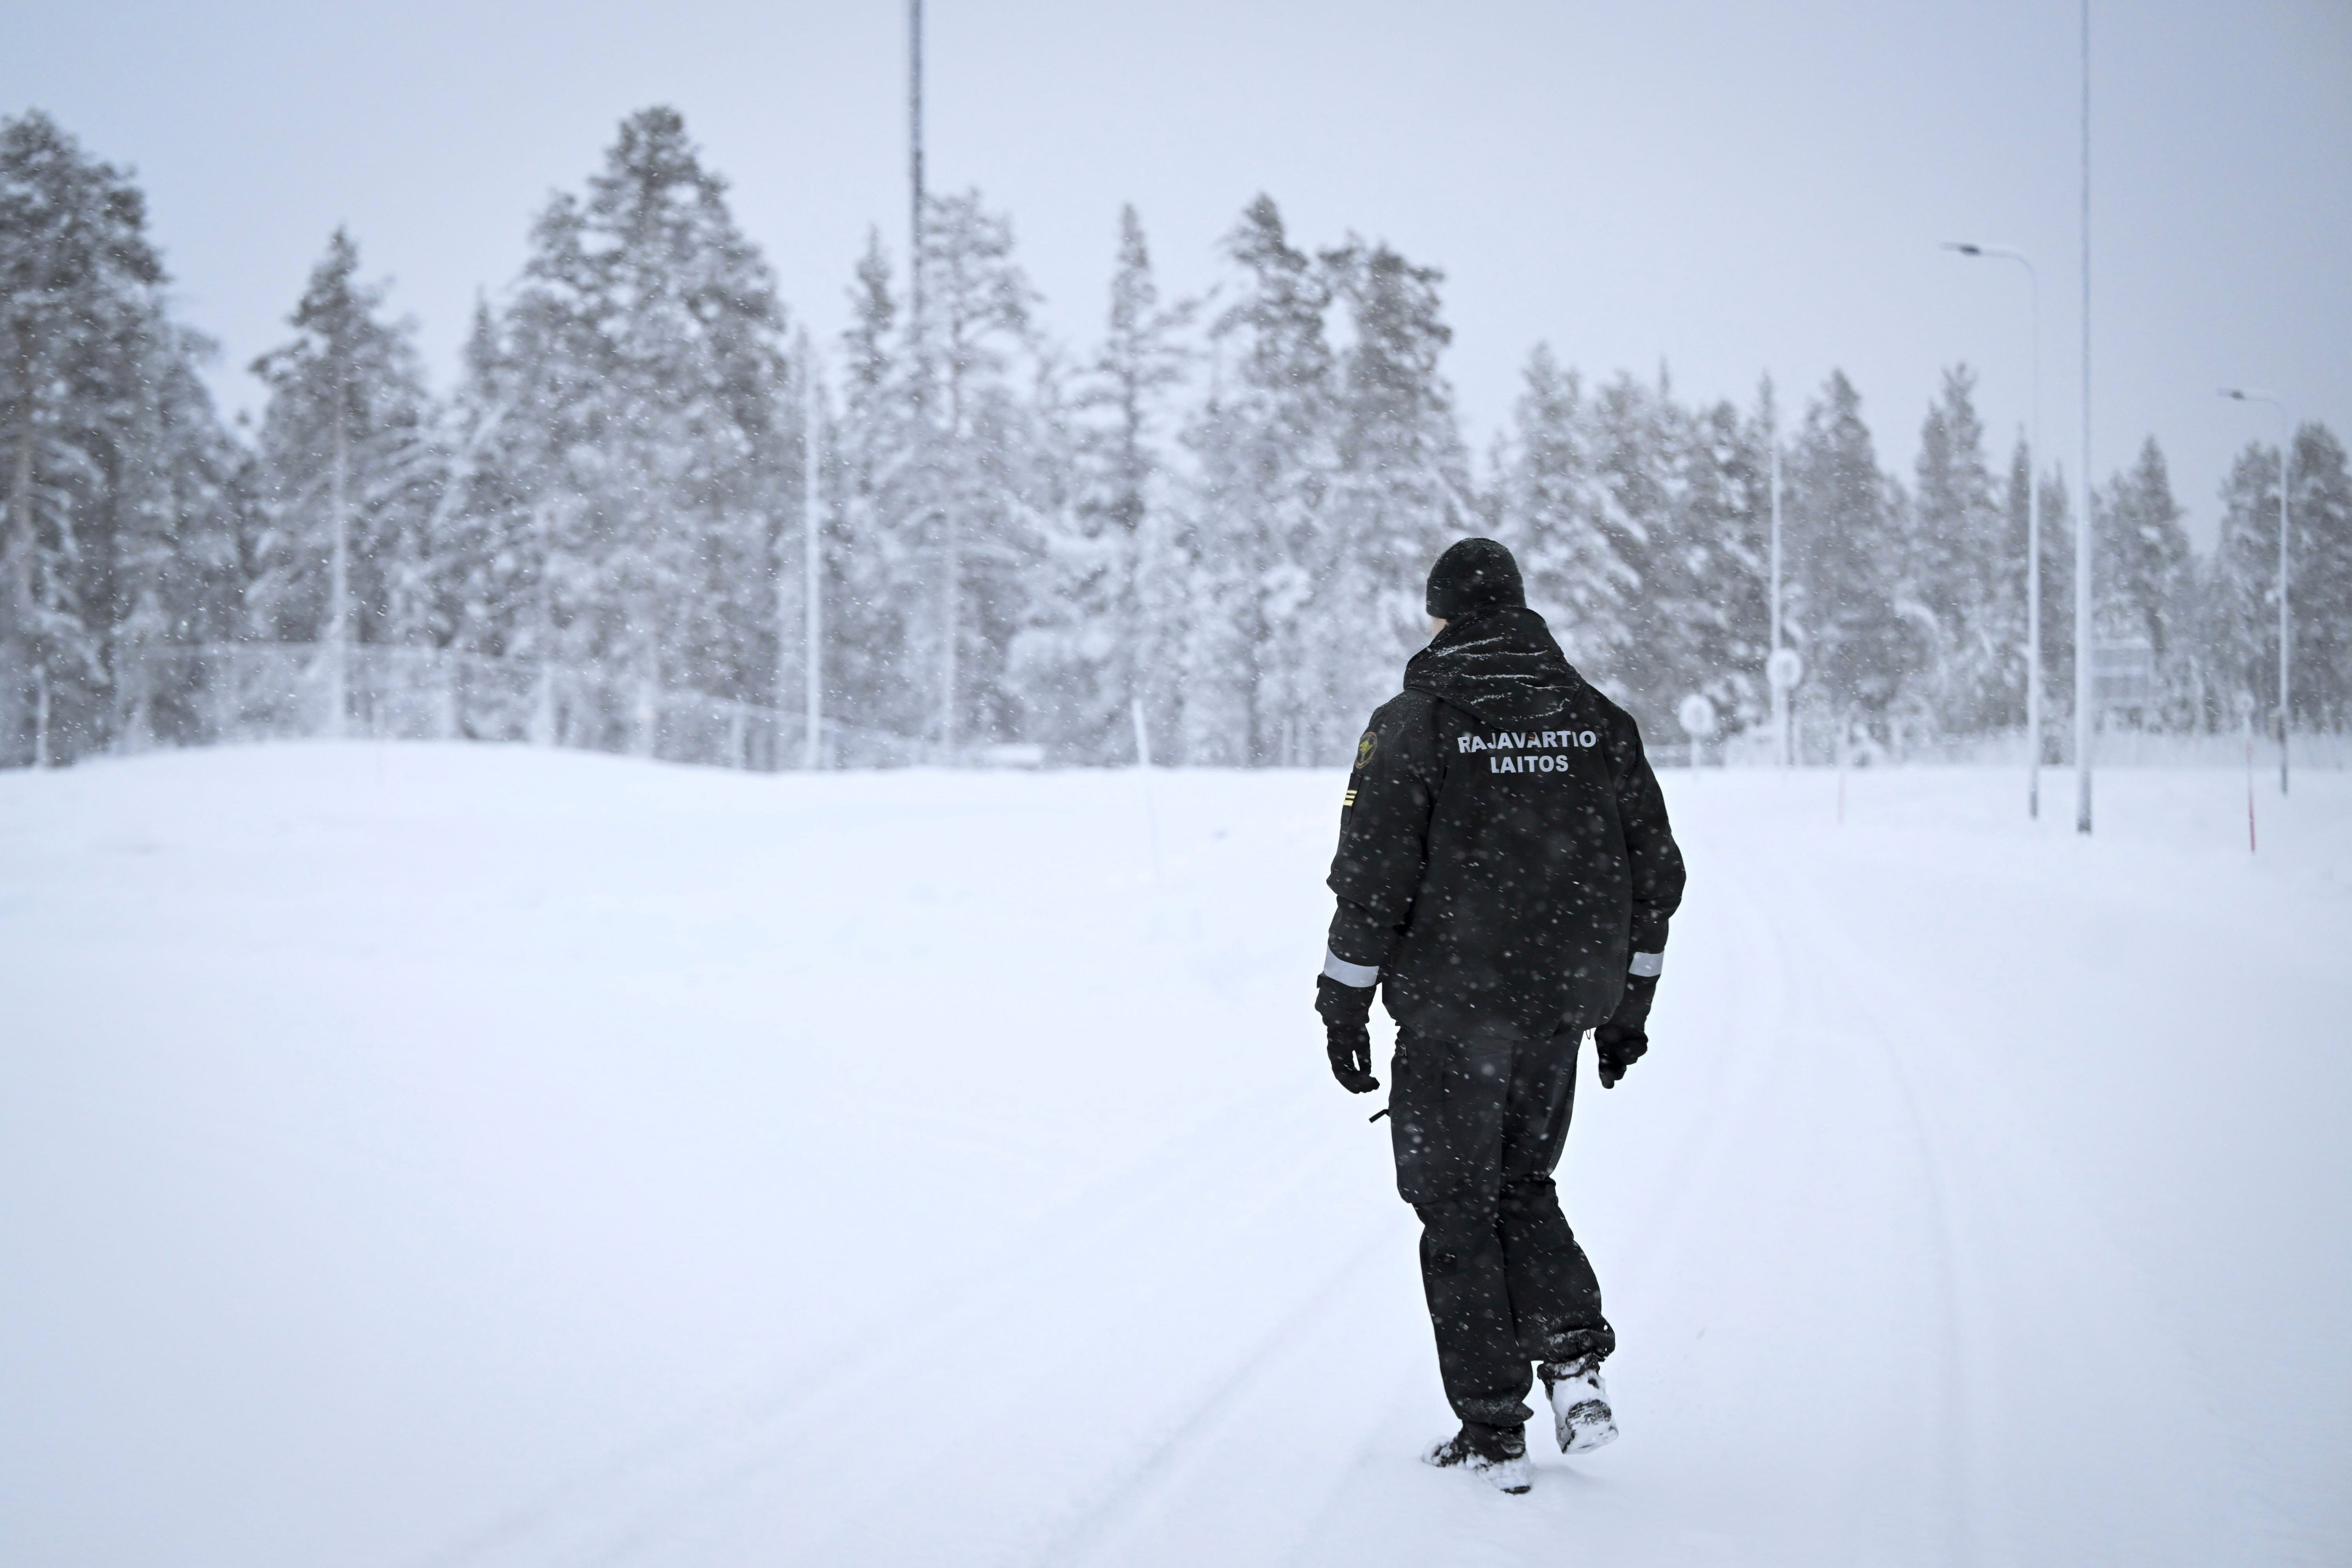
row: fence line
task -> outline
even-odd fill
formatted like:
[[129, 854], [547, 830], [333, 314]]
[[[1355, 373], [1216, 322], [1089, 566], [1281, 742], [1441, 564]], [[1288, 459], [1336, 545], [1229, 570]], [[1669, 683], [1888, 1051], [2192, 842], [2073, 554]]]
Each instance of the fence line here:
[[[2116, 728], [2098, 731], [2092, 745], [2094, 768], [2243, 766], [2247, 758], [2243, 733], [2176, 733]], [[1984, 734], [1955, 737], [1906, 737], [1892, 746], [1874, 739], [1849, 742], [1844, 760], [1851, 765], [1942, 764], [2024, 768], [2029, 752], [2022, 727]], [[1758, 729], [1699, 745], [1696, 763], [1702, 766], [1769, 767], [1776, 763], [1776, 746], [1769, 729]], [[2293, 731], [2289, 742], [2294, 766], [2331, 771], [2352, 771], [2352, 732]], [[1834, 766], [1839, 762], [1835, 727], [1826, 722], [1803, 725], [1796, 738], [1797, 763], [1807, 767]], [[2053, 771], [2074, 766], [2071, 731], [2045, 736], [2043, 766]], [[1664, 765], [1686, 765], [1690, 750], [1677, 738], [1651, 742], [1650, 754]], [[2255, 766], [2276, 766], [2276, 737], [2257, 734], [2254, 741]]]
[[[635, 674], [599, 666], [541, 663], [431, 647], [356, 644], [342, 650], [344, 703], [337, 714], [331, 646], [318, 643], [152, 645], [127, 655], [117, 675], [120, 749], [330, 736], [520, 742], [760, 771], [793, 769], [804, 762], [803, 712], [649, 682]], [[1037, 766], [1047, 759], [1037, 745], [972, 746], [943, 757], [935, 745], [895, 732], [826, 720], [820, 731], [820, 767], [894, 767], [941, 762], [962, 766]], [[2021, 729], [1972, 736], [1941, 737], [1898, 729], [1891, 741], [1848, 735], [1843, 760], [1850, 765], [1922, 763], [2024, 767], [2027, 740]], [[2246, 745], [2241, 733], [2159, 733], [2117, 727], [2099, 733], [2093, 760], [2097, 767], [2243, 765]], [[1763, 727], [1689, 746], [1679, 734], [1650, 736], [1650, 753], [1662, 766], [1771, 766], [1777, 759], [1773, 735]], [[1827, 766], [1840, 762], [1840, 724], [1827, 711], [1801, 710], [1791, 716], [1799, 765]], [[2297, 767], [2352, 770], [2352, 732], [2296, 731], [2289, 742]], [[2053, 730], [2045, 740], [2045, 765], [2071, 768], [2071, 731]], [[2276, 741], [2256, 737], [2256, 766], [2274, 765]]]
[[[360, 644], [343, 649], [342, 711], [338, 711], [330, 647], [319, 644], [222, 643], [149, 647], [132, 657], [121, 675], [126, 733], [136, 743], [188, 745], [344, 734], [357, 738], [507, 741], [635, 754], [669, 761], [772, 771], [802, 765], [805, 723], [803, 713], [655, 683], [612, 668], [509, 659], [441, 648]], [[822, 767], [902, 766], [933, 759], [931, 747], [899, 734], [827, 721], [819, 731]]]

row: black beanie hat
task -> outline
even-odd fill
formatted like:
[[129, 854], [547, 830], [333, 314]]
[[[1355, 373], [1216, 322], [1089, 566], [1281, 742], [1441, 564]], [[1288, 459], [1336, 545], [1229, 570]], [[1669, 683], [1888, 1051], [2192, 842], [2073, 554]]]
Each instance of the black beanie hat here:
[[1517, 563], [1505, 545], [1491, 540], [1475, 537], [1460, 540], [1443, 552], [1432, 569], [1427, 584], [1425, 605], [1430, 616], [1451, 621], [1476, 609], [1494, 606], [1523, 607], [1525, 604], [1523, 583]]

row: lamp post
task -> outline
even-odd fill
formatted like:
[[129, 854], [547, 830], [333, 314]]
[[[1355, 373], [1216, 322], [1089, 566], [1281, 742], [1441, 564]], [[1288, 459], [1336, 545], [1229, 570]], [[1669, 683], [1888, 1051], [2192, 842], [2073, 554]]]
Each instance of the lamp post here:
[[2038, 273], [2029, 257], [2014, 248], [1948, 241], [1943, 247], [1967, 257], [2009, 259], [2023, 267], [2029, 280], [2032, 402], [2028, 447], [2029, 536], [2027, 548], [2028, 619], [2027, 727], [2029, 737], [2029, 817], [2038, 818], [2038, 770], [2042, 742], [2041, 535], [2037, 465], [2041, 455]]
[[2235, 401], [2268, 404], [2279, 413], [2283, 426], [2280, 484], [2281, 517], [2278, 559], [2278, 638], [2279, 642], [2277, 716], [2280, 753], [2280, 782], [2282, 796], [2288, 793], [2288, 740], [2291, 659], [2289, 601], [2290, 478], [2294, 436], [2294, 422], [2284, 402], [2271, 393], [2235, 387], [2220, 389], [2220, 396]]
[[2091, 161], [2091, 0], [2080, 0], [2081, 115], [2080, 119], [2081, 316], [2082, 468], [2078, 482], [2081, 502], [2076, 520], [2074, 582], [2074, 722], [2077, 784], [2077, 833], [2093, 832], [2092, 762], [2094, 683], [2090, 659], [2093, 634], [2092, 403], [2091, 226], [2092, 205]]

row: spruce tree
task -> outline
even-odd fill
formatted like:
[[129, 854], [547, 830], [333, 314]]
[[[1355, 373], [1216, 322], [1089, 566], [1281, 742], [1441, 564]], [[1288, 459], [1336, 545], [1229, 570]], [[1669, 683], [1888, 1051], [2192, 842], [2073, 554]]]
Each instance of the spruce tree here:
[[1897, 528], [1897, 497], [1878, 466], [1858, 395], [1842, 372], [1833, 371], [1807, 413], [1784, 469], [1784, 556], [1788, 563], [1786, 625], [1806, 658], [1808, 702], [1834, 726], [1858, 717], [1884, 731], [1912, 674], [1926, 662], [1925, 638], [1916, 625], [1906, 624], [1897, 599], [1903, 553]]
[[349, 700], [349, 649], [361, 643], [430, 645], [440, 640], [428, 526], [446, 479], [446, 461], [408, 325], [382, 319], [383, 288], [359, 282], [359, 250], [345, 230], [337, 229], [289, 320], [297, 338], [253, 363], [252, 370], [272, 388], [259, 437], [257, 466], [259, 524], [246, 605], [252, 629], [267, 640], [318, 642], [328, 679], [329, 732], [340, 732]]
[[2183, 514], [2170, 491], [2167, 464], [2153, 437], [2148, 437], [2130, 471], [2117, 474], [2092, 497], [2100, 569], [2095, 616], [2099, 641], [2146, 641], [2151, 652], [2155, 687], [2141, 722], [2187, 726], [2198, 707], [2193, 691], [2194, 671], [2179, 632], [2192, 595], [2190, 546], [2179, 521]]
[[170, 321], [162, 302], [163, 264], [146, 237], [143, 196], [124, 172], [92, 158], [48, 117], [37, 111], [0, 121], [0, 430], [6, 471], [0, 488], [0, 762], [67, 761], [121, 738], [130, 742], [175, 730], [173, 694], [154, 689], [146, 662], [157, 643], [219, 633], [221, 602], [229, 596], [241, 507], [234, 456], [194, 368], [210, 345]]
[[1671, 646], [1677, 635], [1668, 601], [1675, 541], [1672, 410], [1664, 397], [1622, 373], [1601, 388], [1592, 404], [1591, 447], [1594, 480], [1595, 526], [1630, 573], [1622, 640], [1591, 660], [1588, 674], [1654, 731], [1667, 722], [1682, 693]]
[[2206, 644], [2227, 709], [2233, 713], [2239, 696], [2252, 697], [2259, 722], [2266, 722], [2275, 709], [2277, 654], [2277, 553], [2279, 532], [2278, 451], [2259, 442], [2250, 442], [2236, 458], [2220, 490], [2223, 511], [2204, 600]]
[[947, 756], [971, 742], [1012, 739], [1023, 730], [1022, 702], [1006, 674], [1010, 647], [1022, 626], [1046, 517], [1064, 503], [1065, 478], [1039, 412], [1055, 397], [1055, 367], [1032, 333], [1031, 310], [1038, 296], [1015, 260], [1010, 219], [986, 208], [978, 191], [932, 199], [923, 234], [925, 297], [915, 392], [914, 528], [929, 563], [931, 610], [909, 649], [917, 669], [930, 672], [933, 737]]
[[575, 726], [583, 737], [650, 754], [657, 742], [658, 695], [663, 687], [694, 687], [740, 700], [771, 698], [777, 664], [772, 520], [796, 492], [798, 475], [782, 311], [767, 265], [731, 217], [721, 176], [706, 168], [675, 110], [655, 107], [630, 116], [584, 195], [559, 195], [541, 216], [505, 331], [520, 420], [530, 437], [515, 476], [548, 538], [555, 643], [569, 661], [598, 663], [632, 679], [635, 700]]
[[835, 468], [830, 506], [838, 547], [828, 553], [827, 603], [838, 608], [828, 617], [826, 660], [829, 701], [851, 722], [911, 736], [923, 733], [930, 718], [913, 651], [929, 612], [922, 584], [926, 564], [915, 527], [917, 518], [916, 424], [912, 373], [899, 353], [900, 325], [889, 264], [878, 234], [871, 233], [848, 291], [852, 321], [841, 338], [841, 404], [832, 448]]
[[[2341, 730], [2352, 718], [2348, 640], [2352, 640], [2352, 482], [2341, 441], [2323, 425], [2308, 422], [2296, 430], [2288, 588], [2292, 652], [2290, 691], [2293, 721], [2297, 726]], [[2279, 452], [2256, 441], [2242, 450], [2220, 492], [2225, 511], [2202, 599], [2203, 643], [2228, 699], [2212, 702], [2214, 709], [2233, 705], [2239, 693], [2252, 696], [2261, 722], [2271, 723], [2277, 701], [2278, 626]]]
[[1182, 380], [1189, 356], [1177, 335], [1192, 314], [1190, 305], [1161, 306], [1142, 228], [1132, 205], [1123, 207], [1106, 334], [1075, 401], [1073, 504], [1048, 517], [1042, 578], [1017, 657], [1027, 705], [1047, 736], [1069, 755], [1100, 761], [1125, 759], [1133, 752], [1132, 708], [1141, 703], [1156, 758], [1175, 758], [1181, 731], [1182, 657], [1191, 606], [1189, 590], [1197, 563], [1192, 542], [1177, 528], [1160, 434], [1171, 390]]
[[1580, 377], [1559, 366], [1548, 345], [1538, 344], [1522, 373], [1522, 388], [1496, 458], [1497, 534], [1519, 559], [1531, 605], [1543, 614], [1570, 658], [1596, 677], [1615, 668], [1631, 641], [1629, 595], [1637, 584], [1634, 574], [1598, 521]]
[[1185, 754], [1195, 762], [1265, 765], [1306, 760], [1317, 723], [1328, 721], [1324, 700], [1302, 678], [1318, 629], [1309, 614], [1327, 546], [1321, 535], [1325, 501], [1336, 466], [1334, 359], [1326, 332], [1328, 279], [1307, 255], [1289, 243], [1276, 204], [1261, 194], [1225, 238], [1225, 251], [1237, 274], [1228, 287], [1229, 303], [1210, 328], [1214, 368], [1209, 397], [1186, 435], [1198, 461], [1194, 527], [1206, 567], [1188, 653]]
[[1742, 729], [1761, 722], [1769, 714], [1769, 692], [1762, 675], [1769, 649], [1769, 458], [1764, 417], [1744, 418], [1728, 401], [1692, 410], [1675, 421], [1674, 550], [1667, 582], [1675, 689], [1706, 696], [1727, 724]]
[[1948, 368], [1940, 393], [1923, 422], [1898, 592], [1906, 604], [1917, 606], [1913, 622], [1932, 636], [1923, 694], [1940, 729], [1952, 733], [1973, 733], [2002, 724], [2019, 706], [2013, 695], [2021, 689], [2023, 604], [2011, 590], [2016, 580], [2011, 557], [2002, 550], [2005, 522], [1983, 448], [1983, 429], [1973, 405], [1974, 374], [1965, 363]]
[[2352, 721], [2352, 480], [2343, 443], [2325, 425], [2308, 421], [2296, 431], [2292, 520], [2290, 605], [2293, 616], [2293, 707], [2296, 724], [2341, 733]]
[[[2071, 710], [2072, 676], [2071, 587], [2074, 555], [2070, 514], [2063, 477], [2032, 475], [2028, 440], [2021, 433], [2012, 451], [2002, 492], [2003, 529], [2000, 557], [1995, 565], [2003, 600], [2015, 605], [2015, 636], [2021, 671], [2028, 658], [2025, 638], [2030, 595], [2025, 575], [2032, 525], [2028, 486], [2041, 483], [2040, 628], [2044, 762], [2056, 761], [2048, 750], [2052, 738], [2065, 731], [2063, 717]], [[2026, 713], [2022, 674], [2016, 690], [1987, 721], [1998, 726], [2022, 725]]]
[[450, 647], [470, 653], [529, 660], [550, 657], [551, 637], [540, 609], [546, 600], [545, 542], [534, 526], [526, 475], [532, 446], [519, 417], [519, 380], [496, 319], [485, 302], [478, 300], [462, 355], [463, 371], [445, 423], [449, 473], [426, 525], [436, 624]]
[[1332, 291], [1348, 304], [1350, 332], [1340, 363], [1335, 468], [1310, 571], [1313, 619], [1323, 634], [1306, 640], [1305, 686], [1313, 705], [1302, 715], [1302, 761], [1337, 762], [1353, 745], [1360, 719], [1394, 689], [1398, 664], [1429, 638], [1423, 591], [1429, 563], [1449, 543], [1467, 531], [1475, 514], [1469, 504], [1466, 461], [1439, 361], [1452, 336], [1441, 315], [1440, 270], [1414, 265], [1387, 246], [1352, 238], [1321, 258]]

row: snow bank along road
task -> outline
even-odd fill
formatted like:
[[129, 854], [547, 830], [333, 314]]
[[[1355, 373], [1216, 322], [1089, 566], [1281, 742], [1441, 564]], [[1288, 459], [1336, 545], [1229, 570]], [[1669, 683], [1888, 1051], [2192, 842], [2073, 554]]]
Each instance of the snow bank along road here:
[[1329, 1083], [1310, 1005], [1339, 775], [1121, 774], [740, 776], [519, 749], [314, 745], [169, 755], [0, 780], [0, 1551], [6, 1563], [506, 1568], [621, 1563], [2340, 1563], [2352, 1550], [2352, 779], [2307, 773], [2244, 853], [2242, 779], [2226, 772], [2105, 774], [2099, 837], [2025, 823], [2006, 771], [1855, 774], [1841, 827], [1832, 775], [1670, 774], [1693, 873], [1645, 1061], [1607, 1095], [1586, 1076], [1562, 1187], [1622, 1336], [1610, 1373], [1626, 1437], [1575, 1465], [1550, 1455], [1522, 1500], [1413, 1462], [1448, 1427], [1376, 1106]]

